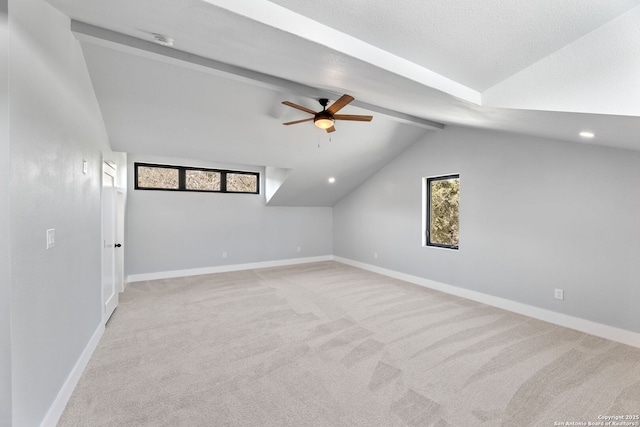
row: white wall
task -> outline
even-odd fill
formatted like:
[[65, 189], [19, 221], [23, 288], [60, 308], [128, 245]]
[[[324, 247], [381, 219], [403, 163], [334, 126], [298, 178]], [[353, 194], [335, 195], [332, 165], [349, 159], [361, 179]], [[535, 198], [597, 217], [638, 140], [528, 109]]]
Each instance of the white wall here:
[[[9, 60], [10, 81], [11, 207], [12, 375], [13, 427], [38, 426], [42, 421], [79, 357], [101, 322], [101, 294], [100, 193], [102, 151], [108, 151], [107, 136], [80, 48], [69, 29], [70, 20], [42, 0], [9, 0], [9, 27], [10, 31]], [[56, 228], [56, 247], [45, 250], [45, 230], [49, 228]], [[83, 159], [88, 161], [88, 174], [82, 174]]]
[[[211, 162], [140, 155], [129, 155], [129, 185], [127, 205], [126, 263], [128, 275], [143, 274], [230, 265], [332, 255], [332, 208], [265, 207], [264, 184], [264, 173], [261, 174], [261, 195], [200, 193], [138, 190], [133, 189], [133, 162], [142, 162], [265, 172], [260, 168], [250, 168], [240, 165], [217, 164]], [[222, 252], [227, 252], [227, 259], [222, 257]], [[295, 251], [299, 245], [301, 252]]]
[[[640, 153], [496, 132], [447, 127], [444, 131], [431, 134], [411, 147], [367, 182], [334, 207], [334, 255], [535, 306], [631, 331], [640, 332], [637, 303], [640, 299], [640, 262]], [[461, 173], [460, 251], [421, 246], [422, 177]], [[566, 300], [558, 301], [553, 298], [553, 288], [564, 288]]]
[[0, 243], [0, 380], [0, 426], [9, 426], [11, 417], [11, 352], [10, 329], [11, 307], [10, 240], [10, 171], [8, 116], [8, 27], [7, 0], [0, 0]]

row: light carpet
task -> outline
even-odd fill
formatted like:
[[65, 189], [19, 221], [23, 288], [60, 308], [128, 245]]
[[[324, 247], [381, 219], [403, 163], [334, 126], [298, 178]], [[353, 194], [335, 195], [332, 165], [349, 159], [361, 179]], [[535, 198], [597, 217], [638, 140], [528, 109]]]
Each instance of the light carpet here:
[[568, 422], [597, 422], [599, 416], [640, 414], [640, 349], [627, 346], [334, 262], [318, 263], [134, 283], [126, 290], [58, 425], [62, 426], [464, 426], [553, 426]]

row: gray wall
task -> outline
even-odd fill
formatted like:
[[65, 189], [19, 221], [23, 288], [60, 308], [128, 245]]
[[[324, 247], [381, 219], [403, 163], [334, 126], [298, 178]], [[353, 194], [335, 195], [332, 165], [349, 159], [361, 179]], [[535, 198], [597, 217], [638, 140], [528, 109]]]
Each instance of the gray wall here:
[[11, 307], [10, 240], [10, 188], [10, 170], [8, 118], [8, 31], [7, 0], [0, 0], [0, 244], [0, 396], [0, 426], [9, 426], [11, 417], [11, 352], [10, 329]]
[[[127, 204], [126, 264], [129, 275], [238, 264], [332, 255], [332, 208], [265, 207], [264, 184], [264, 175], [261, 176], [261, 195], [197, 193], [133, 190], [133, 162], [144, 162], [254, 171], [264, 171], [239, 165], [219, 164], [201, 161], [129, 154], [129, 184]], [[222, 258], [222, 252], [227, 252], [228, 258]], [[295, 251], [299, 245], [301, 252]]]
[[[640, 333], [637, 303], [640, 299], [640, 262], [640, 153], [503, 133], [448, 127], [443, 131], [431, 134], [411, 147], [367, 182], [334, 207], [334, 254], [358, 261], [621, 328]], [[421, 246], [422, 178], [460, 172], [461, 184], [460, 230], [460, 251]], [[565, 301], [554, 300], [553, 288], [564, 288]]]
[[[102, 151], [108, 149], [106, 132], [79, 45], [69, 30], [70, 20], [42, 0], [9, 0], [10, 56], [10, 77], [11, 211], [12, 339], [13, 425], [17, 427], [39, 425], [101, 320], [100, 272], [101, 268], [101, 225], [100, 192]], [[56, 228], [56, 247], [45, 250], [45, 230], [49, 228]], [[83, 159], [89, 161], [88, 175], [82, 173]]]

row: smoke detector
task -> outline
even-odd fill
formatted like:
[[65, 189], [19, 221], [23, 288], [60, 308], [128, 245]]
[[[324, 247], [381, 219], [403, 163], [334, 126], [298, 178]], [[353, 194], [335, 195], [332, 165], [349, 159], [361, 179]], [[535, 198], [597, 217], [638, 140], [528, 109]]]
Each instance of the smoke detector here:
[[165, 46], [171, 47], [174, 43], [174, 39], [171, 38], [161, 34], [156, 33], [152, 33], [150, 34], [154, 37], [154, 41], [159, 44]]

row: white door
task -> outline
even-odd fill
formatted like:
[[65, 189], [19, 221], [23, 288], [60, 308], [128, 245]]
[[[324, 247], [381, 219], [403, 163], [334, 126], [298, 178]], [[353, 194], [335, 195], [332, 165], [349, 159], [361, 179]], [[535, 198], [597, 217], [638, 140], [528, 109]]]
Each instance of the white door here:
[[115, 262], [115, 274], [116, 290], [120, 293], [124, 291], [125, 284], [124, 275], [124, 251], [125, 249], [123, 245], [124, 241], [124, 229], [125, 207], [125, 193], [120, 189], [116, 189], [116, 239]]
[[115, 168], [105, 162], [103, 166], [102, 209], [102, 238], [103, 242], [102, 255], [102, 280], [103, 322], [106, 323], [115, 309], [118, 303], [118, 292], [116, 286], [115, 268], [116, 212], [116, 205], [115, 182], [116, 172]]

